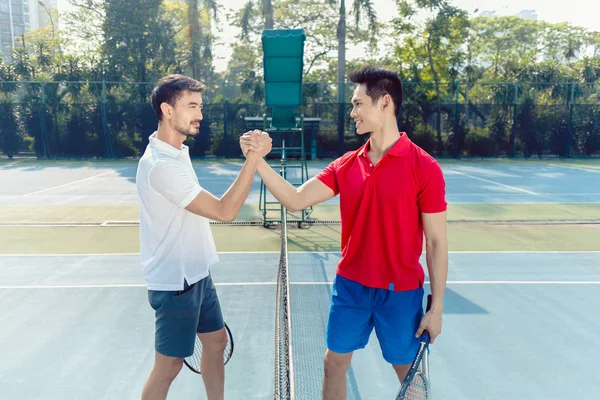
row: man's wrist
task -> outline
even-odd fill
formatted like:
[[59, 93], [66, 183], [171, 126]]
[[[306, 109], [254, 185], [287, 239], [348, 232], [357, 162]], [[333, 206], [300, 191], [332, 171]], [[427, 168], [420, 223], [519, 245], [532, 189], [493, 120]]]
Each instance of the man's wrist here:
[[248, 151], [247, 155], [246, 153], [246, 158], [247, 162], [255, 166], [257, 166], [262, 158], [259, 154], [253, 151]]
[[264, 158], [260, 158], [257, 165], [257, 170], [259, 173], [263, 172], [268, 165], [265, 159]]

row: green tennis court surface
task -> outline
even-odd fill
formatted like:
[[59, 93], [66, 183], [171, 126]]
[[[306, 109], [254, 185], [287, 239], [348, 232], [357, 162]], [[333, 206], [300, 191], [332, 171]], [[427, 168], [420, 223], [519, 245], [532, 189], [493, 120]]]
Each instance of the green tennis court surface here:
[[[600, 354], [596, 311], [600, 303], [600, 173], [598, 162], [566, 161], [447, 161], [441, 161], [447, 181], [450, 259], [443, 332], [433, 346], [430, 359], [433, 399], [595, 399], [600, 390], [595, 367]], [[153, 315], [140, 274], [134, 162], [23, 162], [0, 162], [0, 242], [0, 352], [4, 361], [0, 366], [0, 399], [138, 399], [153, 360]], [[235, 352], [226, 369], [226, 399], [272, 399], [275, 387], [276, 294], [281, 242], [278, 227], [212, 225], [221, 259], [213, 271], [226, 319], [234, 334]], [[331, 283], [339, 256], [338, 198], [316, 207], [312, 217], [321, 223], [300, 229], [290, 224], [288, 234], [293, 382], [297, 399], [319, 399]], [[348, 399], [392, 399], [398, 387], [393, 371], [382, 359], [375, 335], [366, 349], [356, 353], [348, 377]], [[222, 194], [239, 171], [239, 161], [203, 161], [194, 163], [201, 184], [216, 195]], [[205, 398], [201, 377], [184, 369], [173, 385], [169, 398]], [[236, 223], [261, 221], [257, 208], [259, 177]], [[312, 176], [328, 162], [309, 163]]]

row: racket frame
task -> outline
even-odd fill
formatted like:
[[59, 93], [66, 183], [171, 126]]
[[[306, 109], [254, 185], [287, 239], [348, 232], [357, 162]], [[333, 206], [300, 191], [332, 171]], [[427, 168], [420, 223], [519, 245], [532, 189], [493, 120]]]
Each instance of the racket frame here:
[[[415, 375], [419, 372], [424, 378], [425, 383], [426, 381], [427, 393], [426, 400], [431, 400], [431, 397], [429, 381], [429, 349], [430, 335], [428, 331], [424, 330], [421, 337], [420, 347], [410, 368], [406, 375], [396, 396], [396, 400], [404, 400], [405, 395]], [[427, 298], [426, 312], [428, 312], [431, 307], [432, 295], [430, 294]]]
[[[228, 339], [229, 347], [229, 351], [224, 361], [225, 366], [231, 358], [233, 354], [234, 348], [234, 343], [233, 336], [229, 327], [225, 322], [224, 326]], [[194, 368], [194, 367], [186, 360], [194, 355], [192, 355], [183, 359], [184, 364], [193, 372], [197, 374], [201, 374], [201, 371]], [[196, 333], [195, 342], [200, 340]], [[194, 350], [196, 347], [194, 345]], [[201, 363], [201, 356], [200, 361]]]

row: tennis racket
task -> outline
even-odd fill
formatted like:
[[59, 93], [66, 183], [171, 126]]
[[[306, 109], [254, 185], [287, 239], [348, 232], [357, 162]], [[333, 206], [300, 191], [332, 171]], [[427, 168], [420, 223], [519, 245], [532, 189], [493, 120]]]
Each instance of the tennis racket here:
[[[202, 345], [200, 340], [196, 334], [194, 349], [194, 352], [191, 356], [184, 358], [184, 362], [187, 367], [191, 370], [196, 373], [201, 374]], [[225, 348], [223, 356], [225, 365], [229, 361], [233, 353], [234, 345], [233, 337], [229, 328], [226, 323], [224, 326], [227, 336], [227, 344]]]
[[[421, 339], [419, 349], [409, 370], [401, 385], [395, 400], [431, 400], [430, 386], [429, 381], [429, 364], [428, 357], [430, 337], [428, 330], [424, 330]], [[431, 307], [431, 300], [432, 296], [428, 294], [427, 301], [427, 305], [426, 310], [429, 311]]]

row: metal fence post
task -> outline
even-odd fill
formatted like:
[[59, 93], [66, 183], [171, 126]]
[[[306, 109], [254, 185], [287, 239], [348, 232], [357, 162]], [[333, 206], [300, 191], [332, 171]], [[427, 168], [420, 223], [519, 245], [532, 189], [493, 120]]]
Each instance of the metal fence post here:
[[41, 137], [43, 144], [44, 156], [47, 160], [50, 156], [49, 142], [47, 137], [46, 118], [45, 94], [44, 88], [45, 86], [44, 82], [41, 82], [41, 93], [42, 103], [39, 110], [39, 114], [41, 131]]
[[107, 106], [106, 87], [106, 83], [103, 78], [102, 85], [102, 94], [101, 113], [103, 129], [105, 141], [105, 145], [106, 157], [111, 158], [115, 156], [112, 150], [112, 140], [108, 126], [107, 113], [106, 104]]
[[514, 99], [513, 123], [512, 131], [511, 156], [511, 157], [515, 157], [516, 155], [516, 140], [517, 124], [518, 102], [518, 90], [519, 84], [518, 80], [515, 84]]
[[228, 157], [228, 144], [227, 123], [227, 111], [228, 109], [226, 101], [224, 97], [222, 102], [223, 110], [223, 150], [224, 154], [223, 155], [224, 157]]
[[459, 91], [460, 87], [460, 82], [456, 80], [455, 85], [455, 122], [454, 126], [453, 145], [453, 157], [455, 158], [459, 157], [460, 153], [460, 149], [458, 147], [459, 143], [458, 139], [460, 127]]
[[575, 82], [571, 82], [571, 90], [569, 104], [569, 115], [567, 139], [567, 150], [566, 155], [568, 158], [572, 157], [573, 125], [573, 116], [574, 100], [575, 86]]

